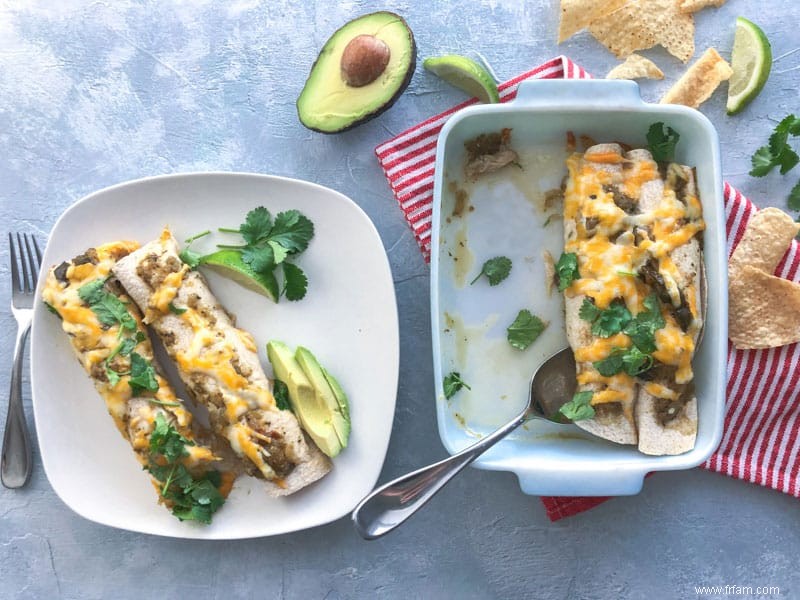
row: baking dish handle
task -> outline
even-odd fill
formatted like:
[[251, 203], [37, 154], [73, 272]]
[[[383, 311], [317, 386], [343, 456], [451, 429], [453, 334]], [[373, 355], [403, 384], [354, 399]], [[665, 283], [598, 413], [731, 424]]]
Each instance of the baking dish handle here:
[[526, 494], [544, 496], [601, 496], [634, 495], [641, 491], [647, 471], [635, 470], [628, 471], [623, 469], [596, 469], [586, 470], [579, 473], [559, 469], [549, 470], [543, 470], [539, 467], [529, 470], [521, 469], [513, 469], [518, 477], [521, 490]]
[[614, 80], [568, 79], [555, 80], [527, 80], [519, 84], [516, 97], [512, 102], [514, 106], [525, 107], [577, 108], [600, 107], [607, 109], [620, 109], [640, 107], [645, 104], [641, 98], [638, 83], [626, 80]]

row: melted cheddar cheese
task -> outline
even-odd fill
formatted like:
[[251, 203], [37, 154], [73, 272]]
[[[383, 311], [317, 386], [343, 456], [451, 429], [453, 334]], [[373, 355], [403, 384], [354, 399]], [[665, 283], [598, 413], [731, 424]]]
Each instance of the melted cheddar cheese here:
[[[645, 159], [628, 159], [616, 152], [585, 154], [573, 153], [567, 160], [568, 175], [564, 204], [566, 231], [565, 252], [577, 254], [579, 275], [565, 291], [568, 297], [581, 296], [591, 298], [599, 309], [605, 309], [620, 298], [634, 315], [644, 309], [643, 300], [654, 291], [635, 274], [649, 261], [655, 259], [672, 307], [661, 305], [666, 325], [655, 333], [656, 351], [651, 355], [657, 362], [675, 367], [675, 381], [648, 384], [643, 388], [659, 398], [670, 398], [669, 384], [687, 384], [693, 377], [691, 364], [698, 321], [697, 290], [686, 282], [672, 256], [674, 250], [689, 243], [705, 226], [699, 199], [685, 190], [681, 199], [666, 178], [660, 200], [651, 210], [624, 210], [617, 202], [619, 194], [631, 202], [638, 202], [647, 186], [647, 193], [652, 194], [661, 178], [656, 162]], [[592, 405], [612, 402], [631, 403], [637, 382], [629, 376], [602, 377], [591, 367], [578, 375], [578, 384], [593, 386]], [[620, 333], [608, 338], [594, 337], [588, 345], [573, 349], [577, 363], [592, 363], [608, 357], [615, 349], [631, 347], [631, 340], [626, 334]], [[670, 312], [679, 307], [685, 298], [694, 321], [687, 331], [683, 331]], [[616, 173], [607, 165], [620, 165], [622, 170]]]
[[[56, 274], [56, 269], [50, 269], [43, 291], [43, 298], [60, 316], [63, 330], [69, 334], [72, 346], [81, 364], [92, 379], [119, 431], [130, 443], [140, 463], [148, 465], [150, 438], [157, 414], [163, 414], [183, 436], [192, 441], [194, 437], [191, 427], [192, 416], [180, 403], [168, 382], [160, 375], [155, 375], [159, 386], [156, 392], [141, 391], [135, 398], [129, 383], [130, 358], [118, 355], [113, 360], [120, 379], [112, 385], [105, 373], [105, 361], [120, 343], [122, 337], [134, 332], [120, 332], [120, 324], [106, 325], [101, 323], [93, 310], [80, 299], [78, 291], [83, 284], [108, 277], [115, 262], [138, 248], [136, 242], [115, 242], [94, 248], [93, 260], [79, 264], [70, 263], [61, 279]], [[148, 361], [153, 361], [153, 352], [139, 313], [131, 299], [119, 292], [116, 296], [129, 307], [129, 311], [136, 321], [137, 331], [145, 334], [145, 339], [136, 345], [135, 351]], [[210, 449], [199, 444], [185, 447], [189, 454], [182, 460], [188, 468], [198, 467], [218, 460]]]

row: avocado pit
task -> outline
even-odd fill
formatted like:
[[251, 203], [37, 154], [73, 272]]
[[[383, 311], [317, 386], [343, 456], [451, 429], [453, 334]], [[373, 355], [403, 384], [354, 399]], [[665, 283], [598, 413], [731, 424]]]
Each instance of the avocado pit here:
[[350, 87], [362, 87], [375, 81], [384, 71], [389, 62], [391, 54], [389, 46], [383, 41], [372, 35], [362, 34], [353, 38], [344, 49], [341, 59], [341, 71], [343, 79]]

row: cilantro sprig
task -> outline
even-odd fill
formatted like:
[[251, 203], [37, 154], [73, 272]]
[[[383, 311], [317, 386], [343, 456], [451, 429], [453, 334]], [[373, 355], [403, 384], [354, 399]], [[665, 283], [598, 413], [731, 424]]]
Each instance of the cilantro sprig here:
[[537, 339], [547, 326], [547, 323], [526, 309], [522, 309], [518, 314], [514, 321], [507, 329], [507, 339], [510, 345], [520, 350], [524, 350], [532, 344]]
[[190, 454], [186, 446], [195, 446], [194, 442], [181, 435], [161, 412], [155, 417], [155, 425], [150, 437], [148, 465], [145, 467], [160, 484], [160, 495], [172, 505], [172, 513], [180, 520], [194, 520], [207, 524], [211, 522], [212, 515], [224, 504], [225, 500], [219, 489], [221, 482], [221, 475], [216, 470], [210, 470], [198, 476], [194, 476], [181, 461]]
[[[274, 280], [276, 270], [279, 266], [283, 276], [283, 285], [278, 295], [284, 295], [289, 301], [296, 301], [305, 297], [308, 285], [308, 279], [302, 269], [290, 260], [306, 250], [314, 235], [314, 225], [306, 216], [294, 209], [281, 212], [274, 216], [265, 207], [260, 206], [248, 212], [243, 223], [237, 228], [219, 228], [219, 232], [240, 234], [245, 244], [217, 244], [217, 248], [239, 252], [242, 262], [250, 269], [250, 278], [270, 278]], [[214, 253], [205, 255], [192, 251], [188, 245], [180, 254], [180, 258], [193, 269], [202, 264]], [[187, 244], [211, 232], [207, 231], [187, 239]]]
[[460, 373], [453, 371], [444, 376], [443, 387], [445, 398], [449, 400], [451, 398], [459, 391], [464, 388], [471, 390], [471, 387], [461, 379]]
[[290, 402], [288, 387], [284, 382], [275, 378], [273, 386], [273, 395], [275, 399], [277, 408], [281, 410], [292, 410]]
[[590, 390], [575, 393], [572, 399], [568, 402], [560, 407], [559, 412], [565, 417], [573, 421], [583, 420], [595, 417], [595, 410], [590, 404], [593, 394]]
[[[780, 121], [771, 134], [767, 145], [759, 147], [751, 158], [752, 168], [749, 175], [756, 177], [764, 177], [777, 166], [782, 175], [786, 174], [800, 162], [800, 155], [789, 145], [789, 137], [800, 137], [800, 117], [790, 114]], [[788, 207], [793, 210], [800, 210], [800, 181], [791, 190], [787, 199]]]
[[785, 174], [800, 162], [800, 158], [788, 143], [789, 135], [800, 136], [800, 119], [791, 114], [781, 121], [775, 128], [769, 139], [768, 145], [758, 148], [751, 160], [753, 167], [749, 175], [756, 177], [762, 177], [766, 175], [775, 167], [780, 167], [781, 174]]
[[653, 158], [657, 162], [670, 162], [674, 160], [675, 153], [675, 149], [680, 138], [679, 133], [662, 122], [656, 122], [651, 125], [646, 135], [648, 146]]
[[496, 286], [508, 277], [512, 268], [512, 261], [508, 258], [504, 256], [499, 256], [490, 259], [485, 262], [477, 276], [471, 281], [470, 285], [475, 284], [484, 274], [487, 278], [490, 286]]

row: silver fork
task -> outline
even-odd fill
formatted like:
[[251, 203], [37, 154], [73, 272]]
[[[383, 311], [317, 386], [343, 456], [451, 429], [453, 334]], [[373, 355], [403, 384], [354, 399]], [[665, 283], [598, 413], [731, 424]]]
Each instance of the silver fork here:
[[9, 233], [12, 286], [12, 313], [18, 324], [15, 346], [7, 418], [5, 427], [0, 465], [0, 479], [6, 488], [18, 488], [25, 485], [31, 475], [31, 445], [22, 402], [21, 383], [21, 376], [24, 348], [32, 320], [35, 289], [42, 258], [41, 252], [35, 238], [26, 234], [16, 234], [17, 251], [13, 234]]

